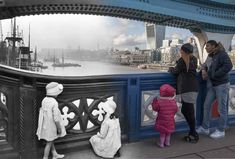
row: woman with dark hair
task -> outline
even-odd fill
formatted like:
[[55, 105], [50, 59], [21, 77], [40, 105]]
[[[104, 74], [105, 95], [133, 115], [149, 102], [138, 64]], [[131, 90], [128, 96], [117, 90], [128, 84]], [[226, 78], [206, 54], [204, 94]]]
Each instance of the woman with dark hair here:
[[197, 71], [196, 73], [197, 65], [197, 59], [193, 54], [193, 46], [189, 43], [183, 44], [180, 50], [181, 55], [180, 59], [176, 62], [176, 66], [174, 67], [169, 68], [169, 72], [176, 76], [177, 76], [177, 93], [181, 99], [182, 105], [181, 111], [185, 118], [188, 124], [190, 130], [189, 131], [188, 135], [183, 138], [188, 142], [196, 143], [199, 139], [199, 137], [196, 131], [195, 126], [195, 114], [194, 105], [196, 101], [197, 97], [198, 88]]
[[[208, 87], [207, 91], [207, 95], [204, 104], [204, 112], [202, 125], [197, 129], [197, 133], [209, 135], [210, 133], [210, 137], [215, 139], [224, 137], [225, 135], [225, 129], [227, 126], [228, 105], [229, 93], [229, 89], [230, 85], [229, 80], [229, 72], [232, 68], [233, 66], [231, 61], [229, 57], [221, 43], [217, 43], [217, 42], [213, 40], [209, 40], [206, 44], [206, 48], [205, 48], [208, 54], [208, 56], [212, 58], [211, 65], [207, 68], [209, 69], [202, 70], [202, 76], [204, 80], [208, 79], [211, 83], [211, 87]], [[218, 123], [216, 127], [216, 129], [211, 135], [209, 130], [210, 126], [210, 117], [212, 104], [216, 98], [217, 102], [218, 100], [218, 110], [219, 114]]]

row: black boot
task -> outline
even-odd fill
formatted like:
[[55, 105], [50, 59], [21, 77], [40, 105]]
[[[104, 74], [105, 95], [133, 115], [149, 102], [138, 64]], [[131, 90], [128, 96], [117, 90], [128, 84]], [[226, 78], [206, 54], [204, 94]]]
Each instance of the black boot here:
[[193, 132], [195, 133], [190, 133], [186, 136], [184, 138], [185, 141], [192, 143], [197, 143], [199, 140], [199, 136], [197, 132]]

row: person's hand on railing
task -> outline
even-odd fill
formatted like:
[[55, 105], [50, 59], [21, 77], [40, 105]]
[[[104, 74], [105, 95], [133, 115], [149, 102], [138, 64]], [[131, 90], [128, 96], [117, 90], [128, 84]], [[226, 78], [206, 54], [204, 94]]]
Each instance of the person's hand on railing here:
[[206, 70], [203, 69], [202, 72], [202, 78], [203, 80], [207, 80], [208, 79], [208, 75]]
[[168, 69], [168, 73], [169, 71], [170, 73], [174, 71], [174, 67], [169, 67]]

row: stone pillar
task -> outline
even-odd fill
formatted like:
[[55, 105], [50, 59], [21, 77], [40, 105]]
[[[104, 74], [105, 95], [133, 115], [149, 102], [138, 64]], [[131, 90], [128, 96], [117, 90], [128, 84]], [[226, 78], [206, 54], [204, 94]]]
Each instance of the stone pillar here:
[[37, 111], [36, 106], [36, 100], [37, 94], [36, 89], [29, 85], [24, 85], [20, 87], [19, 111], [19, 148], [20, 154], [22, 159], [25, 159], [36, 158], [37, 154], [36, 149], [36, 140], [37, 142], [36, 135], [37, 124], [36, 111]]
[[234, 34], [229, 34], [217, 33], [207, 32], [202, 30], [199, 32], [191, 32], [194, 34], [196, 43], [198, 47], [199, 55], [199, 57], [200, 63], [204, 63], [204, 62], [207, 57], [207, 53], [205, 49], [205, 45], [208, 40], [214, 40], [218, 42], [221, 42], [224, 47], [226, 50], [228, 52], [232, 42], [232, 37], [233, 39]]

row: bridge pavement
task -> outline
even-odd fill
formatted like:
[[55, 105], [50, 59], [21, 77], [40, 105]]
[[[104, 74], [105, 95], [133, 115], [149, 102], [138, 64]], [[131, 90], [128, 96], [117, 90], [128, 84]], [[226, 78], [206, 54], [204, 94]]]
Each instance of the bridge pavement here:
[[[214, 140], [206, 136], [201, 135], [198, 144], [186, 143], [182, 140], [184, 134], [173, 134], [172, 139], [171, 146], [163, 149], [158, 147], [156, 144], [156, 138], [142, 140], [138, 142], [132, 143], [123, 143], [121, 151], [121, 157], [116, 159], [147, 159], [170, 158], [193, 158], [197, 159], [212, 158], [235, 158], [235, 126], [229, 128], [226, 132], [226, 138]], [[93, 151], [90, 149], [86, 149], [84, 150], [67, 153], [65, 159], [102, 159], [99, 157], [94, 155]]]

